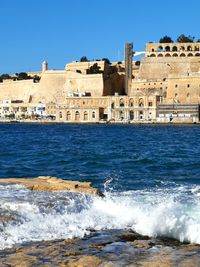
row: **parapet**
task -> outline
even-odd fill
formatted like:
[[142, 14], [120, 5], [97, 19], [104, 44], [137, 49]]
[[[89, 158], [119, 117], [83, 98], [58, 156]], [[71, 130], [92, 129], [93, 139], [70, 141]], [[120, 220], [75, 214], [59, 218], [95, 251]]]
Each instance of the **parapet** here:
[[146, 46], [146, 52], [145, 56], [148, 57], [200, 57], [200, 43], [147, 43]]

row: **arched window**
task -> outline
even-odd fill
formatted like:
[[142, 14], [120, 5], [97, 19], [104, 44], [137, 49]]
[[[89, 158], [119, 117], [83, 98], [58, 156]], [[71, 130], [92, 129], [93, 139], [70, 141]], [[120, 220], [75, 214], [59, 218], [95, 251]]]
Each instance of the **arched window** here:
[[143, 107], [144, 105], [144, 101], [141, 97], [139, 100], [139, 107]]
[[87, 121], [88, 119], [88, 112], [86, 110], [84, 113], [84, 120]]
[[158, 54], [158, 57], [163, 57], [163, 54]]
[[187, 49], [187, 51], [192, 51], [192, 47], [190, 46], [188, 46]]
[[121, 98], [120, 101], [119, 105], [120, 107], [124, 107], [125, 106], [124, 101], [125, 100]]
[[195, 56], [200, 56], [200, 53], [196, 53]]
[[75, 121], [79, 121], [80, 119], [80, 115], [79, 111], [76, 111], [75, 114]]
[[121, 120], [124, 120], [124, 111], [120, 111], [119, 115]]
[[139, 111], [139, 119], [143, 119], [143, 111]]
[[183, 52], [182, 54], [181, 52], [180, 57], [185, 57], [186, 56]]
[[166, 52], [170, 52], [170, 46], [166, 46], [165, 49]]
[[132, 109], [129, 113], [129, 116], [130, 120], [134, 120], [134, 111]]
[[155, 52], [154, 49], [155, 48], [152, 48], [152, 52]]
[[71, 114], [69, 110], [66, 115], [66, 120], [69, 121], [71, 120]]
[[199, 46], [195, 46], [195, 51], [199, 51]]
[[113, 110], [115, 108], [115, 104], [116, 103], [112, 102], [111, 107]]
[[59, 118], [62, 119], [62, 112], [59, 112]]
[[96, 116], [96, 114], [94, 110], [92, 113], [92, 118], [95, 118]]
[[134, 101], [132, 97], [129, 101], [129, 106], [132, 107], [134, 106]]
[[150, 100], [148, 104], [150, 108], [151, 107], [153, 106], [153, 102], [151, 101]]
[[174, 52], [173, 57], [178, 57], [178, 55], [179, 54], [175, 53]]
[[164, 56], [166, 57], [170, 57], [172, 56], [168, 53]]
[[185, 47], [183, 46], [181, 46], [180, 49], [180, 51], [185, 51]]
[[194, 54], [190, 53], [189, 52], [188, 57], [192, 57], [193, 55]]
[[150, 54], [150, 57], [156, 57], [156, 55], [154, 54]]
[[177, 46], [173, 46], [172, 51], [178, 51]]
[[159, 46], [157, 51], [159, 52], [163, 52], [163, 47], [161, 46]]

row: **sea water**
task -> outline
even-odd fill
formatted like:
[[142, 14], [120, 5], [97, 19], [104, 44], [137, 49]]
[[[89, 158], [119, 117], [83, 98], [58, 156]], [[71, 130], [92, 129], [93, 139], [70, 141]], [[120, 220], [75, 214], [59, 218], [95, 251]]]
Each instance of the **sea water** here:
[[0, 185], [0, 249], [26, 242], [77, 237], [81, 238], [93, 231], [109, 229], [131, 229], [141, 234], [156, 237], [171, 237], [181, 241], [200, 244], [200, 126], [176, 126], [170, 125], [162, 126], [154, 125], [150, 126], [132, 125], [77, 125], [55, 124], [0, 124], [1, 141], [0, 152], [0, 177], [35, 177], [41, 175], [49, 175], [71, 180], [90, 181], [105, 194], [105, 198], [88, 196], [84, 194], [69, 192], [35, 192], [18, 185]]

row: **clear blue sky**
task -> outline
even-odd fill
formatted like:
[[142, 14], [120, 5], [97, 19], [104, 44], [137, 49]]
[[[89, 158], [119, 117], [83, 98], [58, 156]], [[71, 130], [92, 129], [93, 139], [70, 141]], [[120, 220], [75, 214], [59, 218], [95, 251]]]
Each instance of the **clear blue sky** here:
[[158, 41], [161, 36], [168, 35], [175, 38], [182, 33], [200, 38], [200, 0], [194, 0], [187, 1], [171, 0], [164, 1], [156, 0], [87, 0], [78, 0], [74, 1], [68, 0], [1, 0], [0, 7], [0, 73], [12, 73], [24, 71], [29, 71], [40, 70], [42, 60], [48, 60], [50, 69], [63, 69], [65, 64], [70, 61], [79, 60], [81, 56], [86, 56], [90, 59], [95, 59], [106, 57], [114, 61], [123, 60], [123, 51], [125, 42], [133, 42], [135, 51], [144, 50], [146, 41]]

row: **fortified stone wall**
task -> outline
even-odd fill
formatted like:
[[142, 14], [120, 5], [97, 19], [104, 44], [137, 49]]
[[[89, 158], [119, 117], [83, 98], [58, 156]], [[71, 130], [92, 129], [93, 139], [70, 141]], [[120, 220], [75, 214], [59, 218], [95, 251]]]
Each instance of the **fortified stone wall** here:
[[173, 73], [173, 74], [178, 76], [181, 75], [188, 75], [188, 73], [195, 72], [199, 72], [200, 70], [200, 58], [196, 57], [191, 58], [185, 57], [184, 58], [178, 57], [179, 58], [173, 57], [166, 57], [160, 58], [146, 57], [142, 59], [141, 64], [139, 71], [138, 79], [149, 80], [155, 81], [159, 79], [162, 80], [168, 78], [168, 75]]
[[48, 70], [50, 71], [46, 71], [42, 74], [40, 82], [38, 84], [38, 90], [33, 96], [33, 97], [32, 101], [35, 102], [41, 101], [46, 103], [51, 101], [56, 102], [59, 100], [59, 92], [62, 92], [66, 79], [66, 71], [60, 71]]
[[38, 83], [34, 83], [33, 80], [24, 80], [22, 81], [13, 81], [5, 82], [0, 83], [0, 101], [7, 100], [5, 99], [16, 100], [21, 100], [27, 103], [30, 101], [30, 97], [38, 91], [39, 85]]
[[66, 64], [65, 70], [66, 69], [67, 71], [71, 71], [75, 72], [79, 71], [83, 74], [87, 74], [87, 70], [92, 66], [95, 64], [96, 64], [100, 67], [100, 71], [105, 72], [106, 74], [107, 70], [108, 72], [109, 66], [105, 61], [88, 61], [86, 62], [74, 62]]
[[125, 94], [124, 85], [124, 74], [121, 74], [115, 73], [109, 76], [109, 78], [105, 79], [104, 80], [104, 85], [103, 96], [114, 95], [116, 93], [120, 95], [121, 95]]
[[167, 95], [166, 102], [169, 103], [187, 103], [185, 104], [191, 103], [189, 104], [196, 103], [200, 103], [200, 75], [199, 77], [191, 76], [186, 76], [188, 77], [177, 78], [173, 78], [169, 79], [168, 84], [169, 86], [167, 91]]
[[66, 96], [70, 96], [70, 94], [77, 93], [83, 93], [87, 92], [91, 94], [91, 96], [102, 96], [103, 94], [104, 86], [103, 79], [103, 75], [101, 74], [94, 74], [86, 75], [71, 71], [67, 71], [66, 74], [66, 79], [63, 90], [64, 90]]

